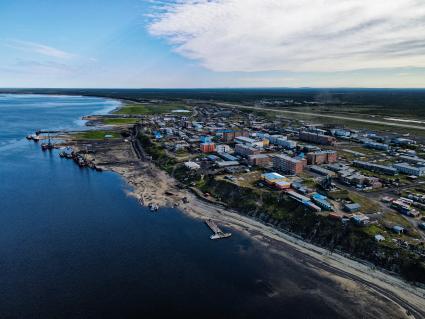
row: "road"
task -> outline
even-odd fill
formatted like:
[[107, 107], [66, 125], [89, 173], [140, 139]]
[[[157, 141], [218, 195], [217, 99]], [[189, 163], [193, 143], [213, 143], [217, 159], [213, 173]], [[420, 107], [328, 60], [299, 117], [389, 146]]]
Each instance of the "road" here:
[[272, 226], [266, 225], [251, 218], [240, 215], [236, 212], [232, 212], [220, 206], [210, 204], [191, 196], [191, 203], [198, 212], [202, 212], [200, 217], [207, 218], [212, 218], [225, 224], [229, 227], [234, 227], [251, 232], [258, 232], [274, 243], [280, 251], [286, 251], [291, 250], [291, 254], [298, 257], [313, 266], [346, 279], [348, 279], [367, 287], [395, 303], [410, 313], [413, 318], [425, 318], [425, 297], [424, 293], [417, 290], [404, 291], [403, 284], [397, 279], [373, 269], [368, 265], [359, 263], [355, 261], [348, 259], [338, 254], [332, 254], [325, 249], [313, 245], [281, 232]]
[[[299, 239], [292, 235], [283, 232], [270, 225], [266, 225], [254, 219], [241, 215], [222, 206], [209, 203], [198, 198], [194, 194], [181, 189], [177, 189], [172, 191], [176, 193], [180, 191], [186, 195], [190, 202], [181, 205], [181, 209], [187, 212], [191, 216], [204, 219], [209, 218], [219, 221], [232, 228], [242, 231], [246, 231], [252, 234], [257, 233], [261, 234], [265, 239], [274, 243], [273, 247], [278, 248], [276, 253], [291, 251], [293, 255], [298, 257], [302, 260], [306, 260], [314, 267], [353, 281], [365, 286], [398, 305], [410, 313], [410, 317], [417, 318], [425, 318], [425, 291], [411, 286], [397, 278], [379, 271], [372, 269], [370, 265], [354, 261], [336, 253], [331, 253], [327, 250], [311, 244]], [[143, 161], [143, 148], [136, 141], [132, 144], [138, 157]], [[133, 133], [132, 139], [134, 140], [138, 133], [137, 128]]]
[[215, 103], [216, 105], [224, 107], [233, 107], [243, 109], [247, 109], [261, 111], [268, 111], [278, 113], [297, 115], [311, 116], [325, 118], [340, 120], [344, 120], [368, 124], [384, 125], [388, 126], [408, 129], [425, 130], [425, 126], [421, 126], [399, 123], [388, 122], [384, 121], [355, 118], [346, 116], [334, 115], [322, 114], [318, 113], [295, 111], [285, 110], [273, 108], [267, 108], [252, 106], [248, 106], [236, 104], [224, 103]]

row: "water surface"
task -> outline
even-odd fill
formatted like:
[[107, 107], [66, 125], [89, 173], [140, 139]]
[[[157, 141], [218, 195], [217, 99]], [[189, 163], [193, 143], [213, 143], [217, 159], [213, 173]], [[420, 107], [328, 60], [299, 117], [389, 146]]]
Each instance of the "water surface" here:
[[247, 238], [237, 233], [228, 240], [218, 241], [209, 240], [210, 231], [202, 222], [191, 219], [173, 209], [161, 209], [159, 213], [153, 214], [126, 195], [127, 186], [118, 175], [106, 172], [100, 173], [80, 168], [70, 161], [59, 159], [57, 152], [42, 152], [39, 145], [25, 140], [25, 136], [38, 129], [82, 129], [81, 116], [111, 110], [118, 105], [116, 101], [85, 97], [0, 95], [0, 318], [89, 318], [170, 317], [187, 316], [237, 318], [259, 317], [268, 318], [336, 318], [340, 316], [325, 295], [340, 294], [332, 282], [319, 276], [294, 260], [277, 257]]

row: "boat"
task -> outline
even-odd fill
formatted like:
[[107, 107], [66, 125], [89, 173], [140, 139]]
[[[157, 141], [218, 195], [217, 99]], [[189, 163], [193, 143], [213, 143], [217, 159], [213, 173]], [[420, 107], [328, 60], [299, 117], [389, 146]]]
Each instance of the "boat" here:
[[54, 146], [51, 141], [50, 134], [48, 137], [48, 143], [45, 143], [41, 144], [41, 147], [43, 151], [50, 150], [54, 149]]
[[159, 210], [159, 206], [157, 204], [153, 204], [151, 202], [148, 206], [150, 210], [150, 211], [155, 212]]

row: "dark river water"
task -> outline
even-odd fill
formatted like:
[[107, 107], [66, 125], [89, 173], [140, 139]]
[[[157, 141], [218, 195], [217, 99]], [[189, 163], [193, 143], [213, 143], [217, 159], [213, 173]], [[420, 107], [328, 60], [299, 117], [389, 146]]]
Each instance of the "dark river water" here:
[[118, 102], [98, 98], [51, 96], [0, 95], [0, 318], [152, 318], [157, 317], [178, 318], [182, 316], [205, 318], [340, 318], [332, 300], [344, 302], [338, 287], [295, 260], [274, 255], [261, 245], [236, 232], [229, 240], [211, 241], [209, 229], [200, 221], [191, 219], [174, 209], [162, 209], [157, 213], [151, 213], [125, 194], [129, 189], [120, 177], [112, 173], [83, 170], [70, 161], [60, 159], [57, 152], [42, 152], [39, 145], [25, 140], [25, 136], [39, 129], [82, 129], [81, 116], [98, 112], [106, 112], [117, 106]]

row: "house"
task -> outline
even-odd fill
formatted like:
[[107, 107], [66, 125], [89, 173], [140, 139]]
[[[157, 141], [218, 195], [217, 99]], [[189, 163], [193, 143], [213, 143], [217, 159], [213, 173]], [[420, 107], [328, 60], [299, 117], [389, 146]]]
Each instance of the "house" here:
[[405, 232], [405, 229], [401, 226], [396, 225], [392, 227], [393, 232], [395, 232], [395, 233], [400, 235], [401, 234]]
[[200, 165], [194, 162], [190, 161], [188, 162], [186, 162], [184, 163], [185, 167], [191, 170], [196, 170], [200, 169]]
[[379, 234], [375, 235], [375, 240], [378, 242], [384, 241], [385, 239], [385, 237]]
[[365, 226], [365, 225], [369, 224], [369, 217], [366, 216], [362, 214], [358, 214], [351, 217], [351, 221], [352, 221], [356, 224], [361, 226]]
[[347, 203], [345, 204], [344, 205], [344, 210], [350, 213], [358, 212], [360, 209], [361, 207], [362, 206], [356, 203]]

